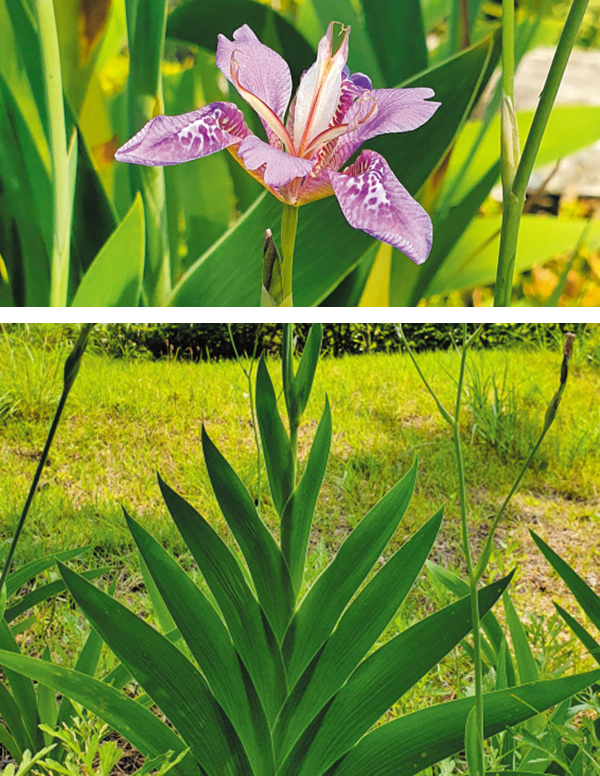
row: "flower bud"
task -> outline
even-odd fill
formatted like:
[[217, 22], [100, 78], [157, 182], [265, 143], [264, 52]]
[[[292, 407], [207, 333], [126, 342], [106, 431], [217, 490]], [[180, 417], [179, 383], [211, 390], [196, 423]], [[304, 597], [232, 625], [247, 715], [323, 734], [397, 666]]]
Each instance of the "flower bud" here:
[[263, 279], [261, 305], [265, 307], [277, 307], [282, 305], [283, 299], [282, 273], [281, 266], [282, 262], [270, 229], [266, 229], [263, 253]]

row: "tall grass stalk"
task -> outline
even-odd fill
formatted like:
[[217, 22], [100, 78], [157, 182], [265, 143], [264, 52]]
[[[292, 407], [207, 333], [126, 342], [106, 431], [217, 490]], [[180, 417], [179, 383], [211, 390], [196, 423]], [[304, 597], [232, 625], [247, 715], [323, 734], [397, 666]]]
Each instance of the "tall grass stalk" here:
[[453, 438], [459, 491], [463, 553], [466, 561], [470, 592], [473, 644], [473, 656], [475, 683], [476, 750], [473, 761], [478, 764], [478, 773], [472, 776], [484, 776], [484, 747], [483, 682], [483, 670], [477, 578], [469, 540], [468, 508], [465, 477], [460, 430], [460, 415], [468, 350], [481, 334], [483, 327], [479, 326], [472, 335], [468, 336], [466, 323], [462, 323], [463, 340], [460, 350], [460, 367], [454, 412], [452, 416], [443, 406], [422, 372], [400, 325], [397, 330], [406, 347], [407, 351], [425, 386], [435, 401], [442, 416], [451, 428]]
[[230, 323], [227, 324], [229, 337], [234, 351], [236, 361], [247, 380], [251, 418], [255, 443], [257, 460], [256, 464], [257, 472], [257, 506], [259, 513], [261, 508], [261, 448], [255, 407], [253, 383], [252, 380], [254, 368], [257, 362], [257, 353], [261, 324], [258, 324], [255, 335], [254, 346], [249, 368], [244, 365], [237, 348]]
[[[509, 189], [504, 192], [503, 214], [494, 298], [494, 306], [510, 306], [520, 221], [524, 207], [527, 187], [549, 118], [579, 29], [590, 0], [573, 0], [571, 7], [549, 70], [525, 145]], [[502, 143], [503, 187], [507, 184], [518, 154], [513, 133], [502, 131]], [[503, 49], [512, 45], [514, 50], [514, 19], [509, 6], [513, 6], [515, 0], [503, 0], [503, 14], [508, 13], [503, 22], [503, 33], [509, 39], [503, 38]], [[509, 71], [514, 62], [509, 51], [503, 51], [503, 87], [510, 89], [513, 76]], [[505, 129], [511, 120], [510, 110], [513, 98], [505, 93], [503, 100], [503, 120]]]
[[27, 498], [19, 519], [0, 578], [0, 594], [3, 589], [6, 578], [11, 566], [15, 553], [32, 501], [35, 494], [65, 405], [80, 368], [81, 361], [86, 348], [89, 336], [94, 325], [90, 323], [83, 325], [77, 340], [65, 363], [63, 381], [63, 387], [59, 401], [30, 487]]

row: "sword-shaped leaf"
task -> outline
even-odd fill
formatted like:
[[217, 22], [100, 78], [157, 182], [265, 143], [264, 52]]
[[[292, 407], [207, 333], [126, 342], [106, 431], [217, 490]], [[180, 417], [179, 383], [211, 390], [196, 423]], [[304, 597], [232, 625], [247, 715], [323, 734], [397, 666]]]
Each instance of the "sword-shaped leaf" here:
[[325, 473], [329, 455], [332, 437], [331, 414], [328, 398], [309, 454], [306, 467], [298, 485], [287, 502], [281, 521], [281, 547], [288, 564], [295, 592], [297, 596], [302, 586], [306, 562], [306, 556], [315, 507]]
[[279, 756], [283, 760], [293, 744], [318, 713], [340, 688], [375, 643], [394, 616], [414, 583], [430, 551], [441, 524], [443, 510], [440, 510], [409, 540], [395, 553], [366, 586], [347, 609], [314, 665], [309, 666], [292, 691], [280, 716], [274, 735]]
[[[42, 683], [67, 696], [92, 712], [112, 727], [124, 737], [144, 755], [157, 756], [169, 750], [179, 754], [187, 748], [184, 742], [164, 723], [153, 713], [120, 691], [94, 678], [74, 670], [11, 652], [0, 651], [0, 663], [30, 679]], [[183, 776], [200, 776], [200, 771], [192, 756], [188, 754], [176, 768], [177, 773]]]
[[281, 640], [293, 613], [295, 600], [292, 583], [285, 559], [277, 543], [259, 516], [251, 496], [233, 469], [211, 441], [203, 427], [202, 442], [205, 462], [214, 492], [224, 517], [239, 545], [246, 561], [261, 605], [269, 620], [277, 638]]
[[279, 412], [274, 388], [263, 355], [262, 355], [257, 369], [256, 384], [256, 409], [263, 450], [271, 494], [276, 511], [281, 516], [294, 487], [293, 476], [293, 456], [290, 441]]
[[131, 671], [136, 680], [165, 714], [189, 746], [193, 756], [209, 776], [246, 776], [250, 771], [248, 760], [238, 736], [229, 719], [212, 694], [204, 677], [186, 657], [167, 639], [125, 607], [61, 563], [59, 568], [69, 590], [88, 619], [114, 653]]
[[159, 485], [168, 508], [183, 538], [200, 569], [225, 619], [233, 642], [253, 680], [264, 706], [269, 722], [273, 722], [280, 709], [286, 693], [286, 680], [280, 648], [266, 617], [249, 587], [235, 558], [218, 535], [197, 511], [159, 478]]
[[[311, 730], [298, 742], [281, 771], [281, 776], [321, 776], [363, 736], [394, 703], [429, 671], [470, 632], [472, 626], [470, 597], [467, 596], [417, 623], [386, 643], [359, 666], [335, 697], [316, 732]], [[479, 604], [481, 615], [490, 610], [510, 581], [512, 574], [484, 588], [479, 593]], [[464, 742], [464, 725], [462, 733]]]
[[[465, 698], [429, 707], [397, 719], [378, 728], [361, 740], [342, 761], [329, 769], [326, 776], [386, 776], [411, 776], [463, 749], [465, 727], [468, 716], [475, 703], [475, 698]], [[484, 695], [484, 736], [489, 737], [523, 721], [585, 689], [600, 678], [600, 670], [555, 680], [541, 681]]]
[[127, 522], [134, 539], [167, 607], [217, 700], [228, 715], [247, 751], [256, 774], [272, 774], [274, 770], [271, 738], [264, 711], [249, 677], [244, 671], [225, 625], [212, 605], [194, 582], [160, 544], [132, 518], [126, 513]]
[[378, 502], [346, 539], [333, 560], [312, 586], [297, 611], [287, 631], [283, 646], [284, 657], [286, 661], [289, 686], [293, 685], [332, 632], [340, 616], [384, 550], [406, 511], [415, 486], [417, 466], [416, 460], [411, 471]]

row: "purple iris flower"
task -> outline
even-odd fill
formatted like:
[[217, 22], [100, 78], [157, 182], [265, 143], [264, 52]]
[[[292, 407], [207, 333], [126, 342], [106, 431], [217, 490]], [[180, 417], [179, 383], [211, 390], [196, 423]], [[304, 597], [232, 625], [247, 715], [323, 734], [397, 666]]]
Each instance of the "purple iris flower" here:
[[234, 158], [278, 199], [295, 207], [334, 194], [349, 224], [397, 248], [419, 265], [428, 258], [432, 240], [431, 218], [398, 181], [383, 156], [371, 150], [363, 150], [354, 163], [342, 168], [364, 142], [380, 134], [414, 130], [430, 119], [441, 103], [428, 101], [435, 93], [429, 88], [373, 89], [369, 77], [360, 73], [351, 74], [346, 66], [350, 28], [341, 28], [342, 41], [333, 52], [333, 22], [319, 43], [317, 61], [304, 73], [288, 111], [292, 90], [292, 78], [288, 65], [280, 55], [262, 43], [246, 24], [234, 32], [233, 41], [219, 34], [215, 64], [259, 116], [266, 132], [268, 143], [251, 133], [240, 109], [230, 102], [217, 102], [179, 116], [157, 116], [116, 152], [116, 160], [146, 165], [170, 165], [190, 161], [227, 148]]

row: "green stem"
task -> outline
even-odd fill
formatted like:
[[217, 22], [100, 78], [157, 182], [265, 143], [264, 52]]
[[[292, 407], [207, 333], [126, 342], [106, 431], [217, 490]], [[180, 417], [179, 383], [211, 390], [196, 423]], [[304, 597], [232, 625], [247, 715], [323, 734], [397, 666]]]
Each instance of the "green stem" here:
[[522, 215], [528, 183], [569, 57], [586, 10], [589, 0], [573, 0], [567, 19], [556, 50], [552, 62], [512, 185], [510, 195], [505, 203], [504, 208], [494, 302], [494, 306], [510, 306], [513, 277], [520, 220]]
[[456, 461], [457, 463], [463, 546], [470, 586], [470, 597], [473, 639], [475, 683], [475, 694], [477, 725], [479, 733], [479, 743], [481, 750], [480, 762], [484, 763], [483, 748], [483, 732], [484, 728], [483, 707], [483, 673], [481, 653], [481, 641], [479, 607], [477, 581], [473, 564], [469, 538], [465, 476], [460, 433], [460, 413], [468, 348], [473, 339], [467, 339], [467, 326], [463, 323], [463, 341], [460, 370], [457, 391], [454, 421], [452, 427]]
[[548, 405], [542, 430], [527, 459], [523, 465], [507, 496], [501, 506], [492, 524], [475, 572], [476, 581], [480, 580], [487, 567], [493, 546], [493, 539], [499, 523], [505, 512], [507, 507], [513, 496], [518, 489], [525, 473], [530, 465], [555, 419], [566, 385], [568, 374], [568, 365], [571, 355], [569, 348], [565, 341], [565, 348], [561, 370], [561, 377], [559, 387]]
[[282, 272], [283, 300], [280, 306], [293, 306], [293, 290], [292, 285], [293, 263], [295, 245], [298, 219], [298, 208], [294, 206], [284, 203], [283, 208], [281, 226], [282, 256]]
[[514, 99], [514, 66], [515, 62], [514, 43], [514, 34], [515, 30], [514, 15], [514, 4], [515, 0], [503, 0], [502, 13], [502, 88], [504, 95]]
[[44, 78], [44, 85], [48, 123], [48, 137], [51, 163], [54, 213], [54, 232], [51, 265], [50, 306], [66, 306], [68, 290], [71, 210], [71, 188], [69, 180], [69, 173], [60, 56], [53, 2], [52, 0], [36, 0], [35, 7], [39, 29]]

